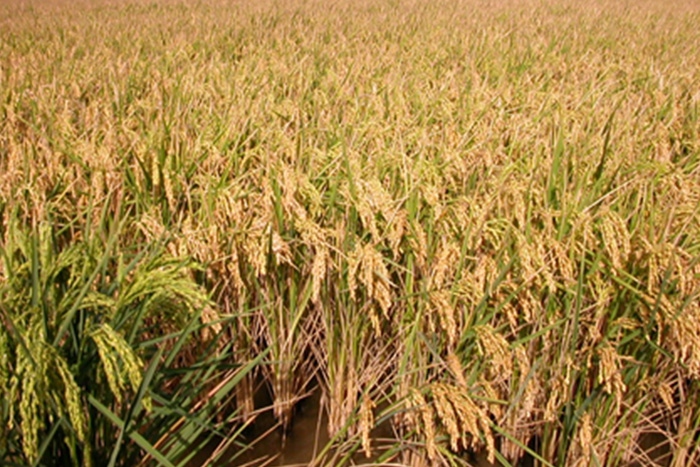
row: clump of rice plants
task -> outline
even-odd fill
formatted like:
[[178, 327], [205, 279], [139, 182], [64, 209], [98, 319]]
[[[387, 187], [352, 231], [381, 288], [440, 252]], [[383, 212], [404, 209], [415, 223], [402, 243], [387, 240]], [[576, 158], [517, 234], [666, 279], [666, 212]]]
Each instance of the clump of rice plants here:
[[[0, 385], [0, 461], [14, 465], [191, 465], [199, 461], [229, 465], [254, 444], [246, 429], [269, 409], [284, 432], [292, 431], [298, 404], [312, 391], [320, 391], [329, 443], [318, 450], [313, 465], [351, 465], [363, 459], [379, 465], [468, 465], [483, 461], [498, 465], [698, 465], [700, 354], [700, 36], [700, 11], [694, 2], [649, 0], [629, 6], [598, 0], [582, 5], [566, 0], [480, 2], [463, 0], [233, 2], [127, 1], [68, 4], [59, 0], [42, 5], [8, 2], [0, 10]], [[270, 407], [255, 405], [260, 391], [271, 395]], [[393, 436], [377, 440], [376, 428], [389, 425]]]

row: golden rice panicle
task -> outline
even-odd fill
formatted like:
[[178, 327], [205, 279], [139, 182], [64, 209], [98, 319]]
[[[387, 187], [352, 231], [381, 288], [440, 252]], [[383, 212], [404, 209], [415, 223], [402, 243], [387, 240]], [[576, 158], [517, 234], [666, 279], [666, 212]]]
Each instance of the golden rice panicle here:
[[373, 303], [371, 303], [366, 306], [366, 308], [368, 311], [369, 318], [376, 337], [380, 337], [382, 334], [382, 330], [381, 323], [380, 314], [377, 309], [377, 306]]
[[450, 371], [454, 377], [458, 385], [465, 389], [468, 387], [467, 382], [464, 376], [464, 371], [461, 363], [459, 359], [455, 353], [451, 350], [449, 350], [445, 360]]
[[175, 196], [174, 183], [172, 179], [171, 158], [166, 155], [165, 159], [161, 168], [162, 171], [163, 189], [168, 205], [171, 211], [176, 212], [176, 200]]
[[449, 281], [453, 279], [454, 270], [460, 257], [460, 250], [456, 243], [442, 240], [437, 256], [434, 260], [429, 282], [431, 288], [440, 289], [449, 285]]
[[402, 244], [408, 224], [408, 216], [406, 210], [402, 208], [396, 208], [390, 215], [388, 230], [386, 237], [389, 250], [392, 252], [394, 260], [399, 259], [403, 252]]
[[576, 255], [581, 255], [587, 250], [598, 250], [594, 227], [594, 217], [587, 211], [574, 211], [572, 218], [572, 237], [575, 239], [574, 248]]
[[581, 416], [576, 434], [576, 445], [575, 449], [572, 449], [573, 459], [570, 459], [570, 465], [573, 465], [582, 467], [591, 465], [591, 461], [595, 452], [593, 441], [593, 426], [591, 414], [587, 412]]
[[421, 272], [425, 272], [428, 255], [428, 248], [427, 235], [421, 223], [414, 219], [410, 219], [409, 223], [411, 234], [409, 238], [409, 243], [416, 262], [417, 269]]
[[624, 222], [617, 213], [608, 210], [602, 217], [599, 226], [603, 241], [603, 245], [612, 263], [613, 267], [617, 270], [622, 270], [627, 262], [631, 252], [631, 244], [629, 232]]
[[[459, 422], [463, 422], [455, 411], [455, 407], [450, 399], [449, 390], [447, 386], [443, 384], [438, 383], [431, 385], [433, 398], [433, 402], [438, 420], [446, 430], [450, 440], [450, 446], [453, 451], [457, 452], [467, 445], [467, 440], [463, 438], [469, 433], [475, 433], [467, 428], [464, 432]], [[474, 430], [478, 430], [475, 423], [474, 424]], [[474, 422], [475, 420], [468, 420]]]
[[671, 414], [675, 408], [676, 404], [674, 397], [674, 391], [671, 385], [666, 381], [660, 381], [657, 387], [657, 392], [666, 409]]
[[[487, 400], [492, 401], [501, 400], [507, 396], [507, 385], [508, 381], [501, 381], [494, 379], [488, 380], [485, 373], [479, 377], [478, 386]], [[487, 403], [482, 403], [481, 407], [493, 417], [491, 418], [497, 421], [502, 421], [504, 411], [504, 407], [500, 404], [496, 402], [489, 402]]]
[[451, 295], [449, 291], [445, 290], [440, 290], [430, 293], [430, 300], [432, 305], [432, 309], [429, 315], [429, 320], [434, 320], [433, 316], [438, 316], [442, 330], [447, 338], [448, 349], [453, 349], [457, 342], [458, 336], [457, 322], [455, 317], [457, 313], [455, 308], [451, 303]]
[[286, 213], [294, 214], [302, 210], [305, 214], [305, 210], [296, 198], [297, 192], [300, 186], [301, 179], [303, 178], [301, 174], [288, 164], [283, 161], [273, 161], [274, 166], [274, 170], [280, 172], [279, 182], [282, 186], [282, 198], [281, 196], [282, 207]]
[[488, 325], [475, 326], [473, 328], [477, 336], [477, 343], [479, 351], [491, 364], [494, 370], [494, 374], [498, 375], [505, 380], [509, 379], [513, 369], [512, 366], [513, 361], [509, 345], [503, 335], [495, 330], [492, 325]]
[[361, 181], [361, 185], [367, 200], [372, 210], [377, 214], [381, 214], [386, 223], [390, 221], [394, 210], [394, 202], [393, 198], [385, 188], [381, 181], [377, 178], [373, 178], [368, 181]]
[[307, 206], [311, 216], [321, 216], [323, 213], [324, 207], [322, 194], [310, 180], [307, 174], [303, 172], [297, 172], [298, 184], [297, 189], [299, 193], [304, 201], [303, 205]]
[[278, 232], [270, 227], [268, 233], [271, 237], [271, 251], [274, 256], [275, 260], [278, 265], [283, 264], [293, 264], [290, 247], [288, 243], [284, 240]]
[[374, 402], [368, 394], [363, 394], [362, 401], [360, 408], [359, 419], [359, 425], [361, 436], [363, 450], [367, 458], [371, 458], [371, 431], [374, 426]]
[[700, 267], [700, 263], [696, 263], [693, 267], [690, 254], [682, 249], [672, 244], [665, 242], [661, 244], [652, 245], [644, 239], [643, 243], [648, 267], [647, 282], [647, 290], [649, 294], [659, 293], [662, 284], [668, 274], [668, 282], [676, 282], [678, 290], [682, 295], [690, 295], [698, 285], [692, 278], [697, 276], [697, 272]]
[[522, 277], [526, 280], [531, 280], [535, 278], [539, 275], [539, 269], [536, 261], [537, 253], [526, 237], [518, 231], [516, 234], [517, 241], [516, 242], [516, 247], [520, 261], [520, 266], [522, 269]]
[[370, 232], [373, 240], [378, 242], [381, 238], [377, 222], [376, 215], [371, 202], [372, 197], [371, 188], [366, 182], [359, 180], [358, 185], [360, 191], [357, 197], [353, 198], [348, 192], [349, 199], [354, 199], [354, 207], [357, 211], [364, 228]]
[[443, 205], [440, 200], [442, 190], [435, 185], [430, 183], [422, 183], [420, 186], [420, 190], [426, 202], [429, 206], [433, 208], [434, 212], [434, 217], [436, 220], [441, 218], [443, 210]]
[[265, 235], [270, 233], [270, 227], [265, 220], [260, 219], [252, 226], [251, 231], [245, 240], [244, 247], [247, 263], [251, 265], [257, 277], [260, 278], [267, 276], [267, 270], [268, 264], [267, 257], [269, 242], [269, 236]]
[[431, 405], [429, 405], [422, 393], [417, 388], [410, 388], [407, 400], [407, 409], [410, 413], [417, 412], [417, 415], [412, 415], [405, 420], [414, 426], [410, 427], [415, 429], [419, 436], [424, 439], [428, 458], [432, 461], [436, 461], [438, 457], [437, 447], [435, 443], [437, 432], [436, 433], [435, 415]]
[[[676, 360], [683, 363], [687, 368], [691, 376], [695, 378], [700, 378], [700, 305], [697, 301], [689, 303], [684, 307], [681, 305], [674, 306], [669, 303], [665, 305], [662, 299], [662, 308], [665, 312], [667, 324], [670, 330], [670, 334], [666, 340], [669, 341], [666, 345], [671, 348]], [[672, 315], [673, 311], [683, 309], [677, 316]]]
[[[161, 180], [161, 176], [160, 166], [157, 155], [154, 153], [150, 153], [151, 171], [150, 173], [151, 177], [151, 181], [153, 188], [154, 195], [160, 191]], [[146, 185], [144, 181], [144, 186]], [[139, 173], [138, 171], [135, 173]]]
[[301, 205], [298, 206], [294, 213], [294, 223], [300, 234], [302, 239], [307, 246], [312, 247], [317, 247], [326, 245], [328, 234], [322, 226], [316, 223], [313, 219]]
[[383, 260], [372, 244], [367, 244], [363, 247], [362, 258], [362, 263], [359, 271], [361, 283], [364, 285], [367, 295], [370, 300], [375, 299], [375, 295], [377, 282], [374, 275], [378, 272], [382, 273], [381, 269], [383, 266]]
[[543, 234], [534, 237], [526, 248], [530, 249], [526, 256], [529, 256], [528, 260], [532, 263], [530, 267], [534, 266], [536, 270], [532, 271], [532, 275], [525, 275], [524, 280], [531, 280], [535, 276], [540, 278], [538, 282], [545, 284], [550, 293], [555, 293], [557, 289], [557, 285], [555, 279], [555, 269], [553, 262], [552, 254], [547, 237]]
[[552, 256], [552, 260], [555, 265], [557, 271], [562, 282], [565, 286], [571, 286], [576, 283], [577, 279], [574, 265], [563, 243], [553, 238], [549, 238], [547, 242], [547, 246]]
[[[360, 256], [361, 262], [355, 268], [359, 274], [360, 280], [366, 291], [368, 298], [378, 305], [383, 314], [386, 319], [390, 318], [389, 313], [393, 300], [388, 270], [386, 267], [382, 254], [377, 250], [373, 244], [369, 243], [361, 248]], [[374, 326], [378, 336], [381, 332], [380, 327]]]
[[599, 366], [598, 381], [603, 387], [605, 392], [615, 397], [617, 410], [620, 410], [623, 397], [626, 390], [626, 386], [622, 380], [620, 357], [616, 349], [612, 346], [610, 342], [606, 341], [598, 348]]
[[565, 397], [569, 390], [570, 379], [569, 381], [570, 373], [564, 369], [565, 372], [558, 372], [554, 369], [552, 378], [543, 381], [544, 391], [546, 395], [546, 400], [543, 415], [543, 420], [546, 422], [556, 422], [560, 408], [565, 401], [564, 397]]
[[317, 246], [311, 270], [312, 288], [312, 302], [319, 306], [321, 302], [320, 298], [322, 285], [325, 279], [328, 268], [329, 258], [328, 248], [324, 245]]
[[693, 257], [687, 252], [680, 248], [674, 247], [675, 253], [672, 266], [673, 278], [678, 281], [678, 290], [682, 296], [689, 296], [695, 293], [700, 293], [700, 261], [693, 262]]
[[495, 441], [491, 430], [488, 413], [476, 403], [463, 388], [443, 383], [435, 383], [430, 386], [434, 401], [434, 406], [441, 424], [446, 430], [450, 437], [450, 447], [456, 452], [462, 449], [470, 448], [477, 450], [483, 446], [480, 436], [484, 437], [489, 462], [495, 462]]
[[525, 322], [531, 322], [536, 316], [541, 316], [542, 304], [541, 300], [537, 299], [530, 288], [524, 288], [520, 294], [518, 302], [518, 311], [516, 315], [508, 317], [511, 325], [511, 329], [515, 332], [520, 323]]
[[[480, 255], [477, 261], [477, 265], [472, 276], [475, 283], [476, 289], [481, 295], [486, 292], [488, 293], [490, 288], [493, 288], [493, 286], [499, 273], [499, 268], [497, 263], [491, 255]], [[478, 296], [474, 298], [478, 301]]]

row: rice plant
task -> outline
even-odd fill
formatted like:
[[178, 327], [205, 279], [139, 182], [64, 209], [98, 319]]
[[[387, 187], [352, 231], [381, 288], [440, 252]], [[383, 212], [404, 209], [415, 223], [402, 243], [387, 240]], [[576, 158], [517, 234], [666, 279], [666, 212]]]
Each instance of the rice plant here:
[[9, 465], [235, 465], [256, 447], [251, 432], [269, 410], [286, 440], [308, 394], [319, 391], [328, 443], [317, 450], [311, 465], [571, 465], [690, 465], [699, 464], [700, 286], [700, 41], [698, 5], [686, 0], [635, 2], [543, 0], [481, 2], [466, 0], [197, 2], [174, 0], [75, 3], [56, 0], [40, 4], [9, 1], [0, 6], [0, 383], [0, 461]]

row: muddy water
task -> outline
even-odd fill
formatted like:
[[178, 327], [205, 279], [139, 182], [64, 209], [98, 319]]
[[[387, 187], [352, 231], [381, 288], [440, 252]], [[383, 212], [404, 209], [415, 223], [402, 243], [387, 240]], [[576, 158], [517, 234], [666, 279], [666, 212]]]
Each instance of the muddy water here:
[[[327, 431], [327, 413], [323, 410], [320, 398], [320, 390], [316, 389], [300, 405], [294, 416], [294, 423], [289, 433], [284, 435], [277, 429], [270, 410], [258, 417], [252, 434], [248, 439], [257, 439], [252, 450], [245, 453], [240, 453], [235, 460], [221, 465], [227, 467], [308, 466], [324, 449], [330, 441]], [[372, 430], [372, 437], [373, 457], [367, 459], [362, 451], [354, 457], [354, 465], [371, 464], [383, 453], [382, 441], [386, 441], [385, 446], [390, 447], [393, 443], [394, 433], [388, 421]]]
[[248, 437], [252, 440], [256, 440], [253, 449], [239, 455], [234, 461], [224, 464], [225, 467], [252, 466], [307, 466], [325, 446], [329, 440], [326, 428], [327, 420], [325, 413], [321, 408], [319, 390], [314, 393], [301, 403], [294, 417], [294, 423], [289, 433], [285, 435], [277, 428], [270, 409], [259, 415]]

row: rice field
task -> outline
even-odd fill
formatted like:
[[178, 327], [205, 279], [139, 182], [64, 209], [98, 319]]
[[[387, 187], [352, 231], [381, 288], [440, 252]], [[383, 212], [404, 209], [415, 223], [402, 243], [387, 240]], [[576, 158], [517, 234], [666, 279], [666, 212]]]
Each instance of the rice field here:
[[309, 465], [503, 466], [700, 466], [700, 27], [700, 6], [696, 1], [530, 0], [211, 0], [102, 0], [87, 2], [11, 0], [0, 5], [0, 392], [0, 464], [11, 466], [237, 466], [257, 440], [250, 434], [262, 416], [272, 417], [284, 439], [309, 395], [319, 400], [324, 438]]

